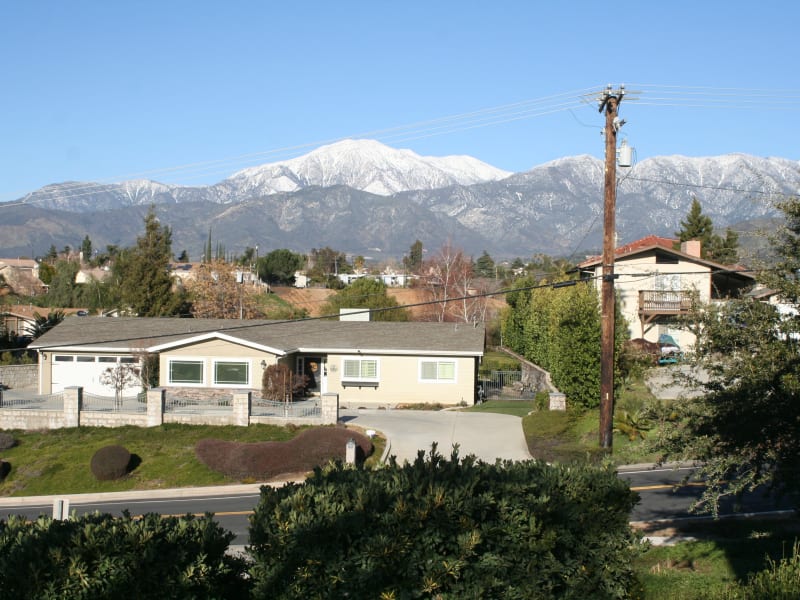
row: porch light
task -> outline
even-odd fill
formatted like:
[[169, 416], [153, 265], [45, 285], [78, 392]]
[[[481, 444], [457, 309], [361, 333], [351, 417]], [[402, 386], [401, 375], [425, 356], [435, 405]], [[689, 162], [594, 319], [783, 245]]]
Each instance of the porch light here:
[[263, 371], [266, 368], [267, 364], [265, 360], [263, 358], [260, 363], [260, 365]]

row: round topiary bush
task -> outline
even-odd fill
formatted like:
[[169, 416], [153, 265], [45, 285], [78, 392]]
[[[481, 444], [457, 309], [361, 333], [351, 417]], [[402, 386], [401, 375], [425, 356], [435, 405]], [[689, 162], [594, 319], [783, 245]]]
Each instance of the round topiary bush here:
[[131, 454], [127, 449], [119, 445], [110, 445], [99, 449], [93, 456], [91, 460], [91, 469], [94, 476], [99, 480], [112, 480], [120, 478], [127, 474], [131, 459]]
[[0, 450], [6, 450], [12, 448], [17, 445], [17, 440], [10, 433], [4, 432], [0, 432]]

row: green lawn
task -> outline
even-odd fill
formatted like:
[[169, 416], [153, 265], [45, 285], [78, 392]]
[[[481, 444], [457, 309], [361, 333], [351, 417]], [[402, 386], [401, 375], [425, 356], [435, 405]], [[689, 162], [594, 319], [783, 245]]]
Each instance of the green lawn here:
[[[599, 409], [581, 411], [537, 411], [533, 401], [490, 400], [469, 408], [469, 412], [492, 412], [522, 417], [522, 425], [532, 457], [549, 461], [568, 462], [581, 461], [600, 462], [607, 454], [599, 448]], [[630, 440], [626, 435], [614, 433], [611, 461], [618, 465], [657, 461], [658, 456], [648, 450], [647, 445], [643, 439]], [[617, 407], [634, 410], [656, 400], [639, 379], [623, 385], [617, 399]], [[654, 432], [645, 432], [645, 438]]]
[[[197, 426], [166, 424], [159, 427], [147, 428], [132, 427], [112, 428], [75, 428], [33, 432], [11, 431], [19, 445], [2, 452], [1, 457], [12, 465], [10, 474], [0, 485], [0, 496], [19, 496], [118, 491], [241, 483], [210, 470], [195, 458], [194, 447], [199, 439], [210, 438], [241, 442], [284, 441], [291, 439], [299, 432], [299, 428], [262, 425], [252, 425], [248, 427], [222, 426]], [[129, 476], [116, 481], [96, 481], [90, 470], [91, 457], [102, 446], [121, 444], [141, 461]], [[376, 437], [374, 456], [380, 457], [383, 442]]]
[[[766, 556], [778, 560], [791, 555], [793, 545], [800, 535], [800, 519], [794, 519], [697, 521], [685, 524], [682, 534], [698, 537], [697, 541], [682, 542], [673, 546], [652, 547], [644, 552], [634, 565], [646, 599], [661, 600], [675, 599], [688, 600], [715, 598], [725, 598], [726, 589], [732, 584], [746, 582], [750, 574], [765, 569], [767, 565]], [[800, 581], [798, 581], [798, 595], [793, 597], [800, 597]]]

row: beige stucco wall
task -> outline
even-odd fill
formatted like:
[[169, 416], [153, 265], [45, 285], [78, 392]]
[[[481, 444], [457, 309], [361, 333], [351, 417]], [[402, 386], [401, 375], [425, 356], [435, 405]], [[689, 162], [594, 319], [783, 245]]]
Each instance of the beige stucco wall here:
[[376, 358], [379, 362], [379, 382], [377, 387], [355, 387], [351, 385], [342, 386], [343, 362], [345, 358], [356, 358], [361, 355], [329, 355], [327, 363], [328, 382], [327, 391], [339, 394], [340, 403], [351, 408], [361, 406], [390, 405], [413, 403], [436, 403], [450, 405], [457, 405], [463, 402], [469, 405], [473, 405], [475, 394], [475, 379], [476, 359], [472, 357], [458, 357], [438, 356], [424, 357], [424, 360], [456, 361], [456, 379], [454, 383], [432, 382], [420, 382], [420, 356], [379, 355], [365, 355], [361, 358]]
[[[234, 359], [238, 361], [247, 361], [249, 365], [250, 384], [243, 388], [260, 389], [262, 372], [261, 361], [265, 361], [267, 367], [279, 361], [276, 355], [224, 340], [216, 339], [164, 351], [160, 353], [160, 386], [172, 388], [181, 387], [206, 387], [211, 388], [218, 387], [231, 388], [230, 384], [219, 386], [213, 385], [213, 367], [215, 359]], [[174, 384], [169, 382], [169, 361], [176, 359], [202, 359], [204, 363], [205, 384], [201, 386], [186, 384]]]
[[[615, 290], [620, 301], [620, 309], [628, 324], [631, 339], [642, 337], [650, 341], [657, 342], [659, 334], [658, 327], [651, 323], [643, 327], [638, 314], [640, 290], [655, 290], [657, 275], [675, 275], [680, 278], [679, 289], [685, 291], [692, 291], [698, 294], [698, 300], [703, 304], [711, 301], [711, 280], [709, 268], [689, 261], [679, 261], [675, 264], [657, 263], [655, 254], [635, 256], [629, 259], [616, 259], [614, 273], [620, 276], [615, 280]], [[689, 332], [675, 328], [669, 331], [683, 349], [688, 349], [695, 343], [695, 336]], [[595, 268], [595, 284], [599, 294], [601, 286], [602, 266]]]

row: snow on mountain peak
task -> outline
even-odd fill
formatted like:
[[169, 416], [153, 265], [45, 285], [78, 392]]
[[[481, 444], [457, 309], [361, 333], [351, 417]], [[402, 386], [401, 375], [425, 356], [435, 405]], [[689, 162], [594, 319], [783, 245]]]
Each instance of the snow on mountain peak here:
[[374, 140], [348, 139], [320, 147], [302, 156], [282, 162], [272, 163], [250, 168], [237, 172], [228, 180], [253, 192], [267, 194], [283, 191], [293, 191], [310, 186], [324, 186], [343, 185], [378, 195], [386, 196], [403, 191], [426, 189], [436, 189], [456, 184], [467, 185], [480, 182], [500, 180], [512, 174], [467, 156], [423, 157], [410, 150], [392, 148]]

